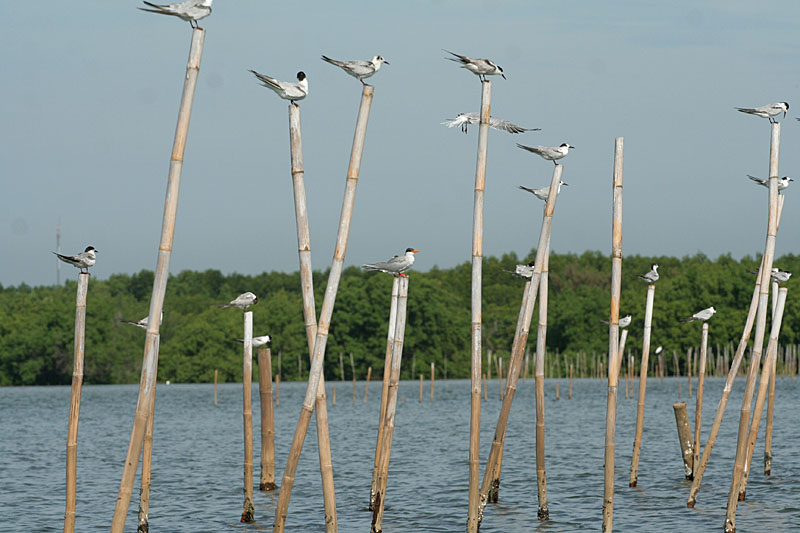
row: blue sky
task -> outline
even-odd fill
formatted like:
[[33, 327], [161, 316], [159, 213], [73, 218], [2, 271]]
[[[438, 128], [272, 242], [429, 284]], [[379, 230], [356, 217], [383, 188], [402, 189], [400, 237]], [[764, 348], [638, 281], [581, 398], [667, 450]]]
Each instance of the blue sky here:
[[[614, 137], [625, 137], [623, 249], [624, 255], [753, 254], [763, 250], [766, 216], [766, 190], [750, 183], [745, 174], [768, 175], [769, 123], [733, 110], [785, 100], [793, 105], [783, 127], [781, 175], [797, 176], [800, 104], [797, 67], [800, 62], [799, 2], [532, 2], [412, 1], [393, 4], [216, 0], [213, 15], [203, 21], [207, 35], [187, 147], [171, 270], [216, 268], [226, 272], [296, 271], [296, 237], [289, 164], [287, 103], [257, 84], [248, 68], [290, 81], [299, 69], [309, 77], [310, 95], [301, 105], [313, 267], [324, 270], [331, 262], [361, 85], [318, 57], [323, 54], [340, 59], [367, 59], [379, 53], [392, 63], [372, 79], [375, 90], [346, 264], [360, 264], [389, 257], [411, 245], [419, 249], [417, 268], [448, 267], [470, 259], [477, 127], [466, 135], [439, 125], [442, 120], [480, 107], [479, 79], [444, 58], [443, 48], [474, 57], [490, 57], [504, 68], [508, 79], [493, 79], [492, 114], [541, 131], [514, 136], [492, 131], [489, 142], [484, 239], [484, 254], [525, 253], [536, 245], [542, 204], [515, 187], [548, 184], [553, 165], [517, 148], [514, 143], [552, 145], [568, 142], [578, 148], [565, 159], [564, 180], [570, 184], [560, 195], [553, 227], [552, 248], [556, 252], [610, 251], [611, 177]], [[5, 72], [0, 102], [0, 245], [8, 257], [0, 266], [0, 284], [49, 284], [55, 281], [55, 227], [61, 221], [63, 251], [75, 253], [90, 243], [101, 251], [94, 272], [99, 278], [155, 267], [170, 151], [191, 31], [187, 22], [137, 11], [137, 2], [91, 2], [50, 4], [46, 13], [25, 2], [0, 2], [0, 48]], [[789, 189], [776, 253], [800, 253], [800, 218]], [[61, 279], [78, 272], [65, 265]]]

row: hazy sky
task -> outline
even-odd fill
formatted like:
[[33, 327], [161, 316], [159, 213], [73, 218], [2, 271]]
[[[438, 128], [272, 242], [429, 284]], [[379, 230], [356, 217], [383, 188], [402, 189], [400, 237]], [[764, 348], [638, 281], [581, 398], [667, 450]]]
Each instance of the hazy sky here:
[[[483, 251], [490, 256], [513, 250], [522, 255], [535, 246], [543, 204], [516, 187], [547, 185], [554, 165], [516, 147], [514, 143], [552, 145], [568, 142], [578, 148], [565, 159], [564, 182], [554, 219], [552, 249], [557, 252], [610, 251], [611, 185], [614, 137], [625, 137], [623, 254], [683, 255], [701, 251], [713, 258], [728, 251], [736, 257], [763, 251], [767, 192], [744, 175], [768, 175], [769, 123], [734, 111], [734, 106], [751, 107], [784, 100], [793, 105], [783, 127], [781, 173], [797, 177], [799, 124], [800, 3], [796, 1], [622, 2], [457, 1], [359, 2], [272, 2], [249, 0], [216, 0], [213, 15], [202, 22], [207, 34], [186, 152], [171, 271], [217, 269], [227, 272], [296, 271], [297, 246], [289, 161], [287, 103], [257, 83], [248, 68], [290, 81], [302, 69], [310, 81], [310, 96], [302, 102], [303, 144], [314, 268], [326, 269], [332, 257], [361, 84], [319, 58], [366, 59], [380, 53], [390, 62], [371, 80], [375, 89], [346, 262], [349, 266], [387, 258], [411, 246], [419, 249], [417, 268], [446, 267], [470, 260], [477, 127], [467, 135], [440, 125], [441, 120], [480, 108], [480, 84], [477, 77], [445, 60], [443, 48], [474, 57], [489, 57], [503, 67], [508, 79], [493, 78], [492, 114], [543, 131], [514, 135], [494, 131], [490, 134]], [[188, 22], [137, 11], [138, 2], [47, 2], [0, 2], [0, 56], [4, 68], [0, 106], [0, 244], [7, 258], [0, 263], [2, 285], [55, 283], [55, 228], [61, 220], [63, 252], [74, 253], [91, 244], [100, 250], [95, 276], [155, 268], [170, 152], [191, 33]], [[797, 185], [789, 191], [776, 253], [800, 253], [800, 211], [794, 207]], [[64, 264], [62, 280], [78, 272]]]

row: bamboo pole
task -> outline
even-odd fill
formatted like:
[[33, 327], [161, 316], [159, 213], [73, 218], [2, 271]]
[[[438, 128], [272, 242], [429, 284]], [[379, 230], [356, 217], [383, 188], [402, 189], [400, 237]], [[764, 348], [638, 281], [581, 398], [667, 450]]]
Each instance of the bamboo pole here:
[[538, 505], [537, 516], [539, 520], [549, 520], [549, 506], [547, 494], [545, 459], [545, 421], [544, 368], [546, 349], [547, 317], [549, 289], [549, 235], [548, 235], [545, 255], [542, 262], [541, 273], [539, 279], [538, 307], [539, 311], [535, 363], [536, 430], [535, 435], [537, 483], [537, 491]]
[[352, 404], [355, 405], [356, 397], [356, 374], [354, 364], [354, 360], [353, 353], [351, 352], [349, 353], [351, 369], [352, 385]]
[[363, 403], [367, 403], [369, 388], [370, 378], [371, 380], [372, 367], [370, 366], [369, 365], [366, 380], [364, 396]]
[[503, 399], [503, 375], [502, 377], [503, 369], [503, 361], [501, 357], [498, 357], [498, 366], [497, 364], [498, 372], [499, 394], [499, 400], [502, 401]]
[[339, 356], [340, 377], [340, 379], [343, 383], [345, 381], [344, 374], [343, 354], [340, 351]]
[[483, 374], [483, 381], [482, 379], [483, 385], [483, 397], [484, 401], [488, 401], [488, 395], [487, 378], [486, 374]]
[[111, 527], [112, 533], [122, 533], [127, 515], [150, 409], [151, 390], [154, 385], [158, 358], [158, 344], [160, 320], [168, 277], [173, 241], [181, 173], [193, 98], [197, 80], [202, 53], [205, 31], [196, 27], [193, 31], [182, 96], [171, 158], [158, 256], [149, 311], [140, 385], [133, 425]]
[[[526, 282], [518, 324], [519, 333], [515, 334], [510, 365], [510, 370], [503, 402], [496, 426], [494, 437], [485, 469], [480, 492], [479, 523], [482, 519], [494, 475], [497, 471], [504, 443], [504, 439], [511, 406], [516, 391], [521, 361], [526, 348], [534, 308], [541, 282], [543, 270], [549, 254], [550, 231], [563, 169], [562, 165], [556, 163], [543, 216], [533, 273], [530, 280]], [[540, 366], [542, 381], [544, 372], [543, 358]], [[537, 342], [537, 362], [538, 360], [538, 340]]]
[[271, 491], [277, 488], [275, 482], [274, 425], [274, 414], [272, 392], [271, 350], [267, 348], [258, 350], [260, 407], [261, 415], [261, 474], [259, 487], [261, 491]]
[[80, 273], [78, 279], [76, 299], [73, 371], [66, 452], [66, 498], [64, 532], [71, 533], [75, 531], [76, 509], [77, 460], [77, 439], [80, 410], [84, 362], [85, 334], [86, 303], [89, 273]]
[[217, 392], [218, 374], [218, 369], [214, 369], [214, 404], [216, 408], [218, 404], [217, 398], [218, 398]]
[[275, 406], [277, 407], [280, 405], [279, 400], [279, 387], [281, 379], [281, 377], [280, 373], [275, 376]]
[[573, 379], [573, 363], [570, 363], [569, 368], [569, 384], [568, 399], [572, 399]]
[[744, 469], [748, 423], [750, 418], [752, 398], [761, 357], [766, 327], [767, 303], [769, 291], [770, 277], [774, 256], [778, 222], [778, 165], [780, 142], [780, 123], [773, 123], [771, 129], [769, 171], [769, 195], [768, 226], [763, 263], [753, 349], [743, 398], [737, 442], [736, 457], [729, 494], [725, 525], [726, 533], [735, 532], [735, 516], [738, 499], [739, 487]]
[[688, 397], [691, 398], [692, 396], [692, 385], [693, 365], [692, 365], [694, 350], [694, 346], [687, 351], [687, 366], [688, 388]]
[[253, 487], [253, 435], [251, 395], [252, 375], [252, 311], [244, 311], [243, 358], [243, 411], [244, 433], [244, 504], [240, 522], [245, 523], [250, 523], [254, 521]]
[[[318, 323], [313, 356], [309, 373], [309, 379], [305, 397], [285, 468], [273, 529], [275, 533], [280, 533], [284, 531], [289, 502], [297, 465], [314, 406], [314, 400], [319, 387], [323, 366], [325, 348], [328, 337], [328, 331], [342, 270], [346, 251], [358, 177], [367, 124], [374, 91], [372, 86], [364, 85], [351, 155], [335, 251]], [[326, 524], [335, 518], [326, 515]]]
[[[773, 423], [776, 370], [777, 360], [770, 369], [769, 387], [767, 405], [767, 415], [765, 431], [764, 466], [764, 476], [771, 476], [771, 469], [772, 455], [771, 451]], [[773, 305], [772, 310], [772, 320], [774, 321], [776, 315], [777, 301], [780, 297], [779, 292], [778, 282], [772, 281], [772, 301]], [[789, 347], [787, 346], [784, 352], [784, 369], [788, 367], [787, 363], [789, 358]]]
[[432, 403], [434, 400], [434, 394], [435, 372], [435, 363], [431, 362], [430, 369], [431, 377], [430, 382], [429, 401]]
[[642, 356], [639, 381], [639, 385], [637, 409], [637, 420], [633, 448], [629, 481], [629, 487], [636, 487], [638, 483], [638, 468], [641, 451], [645, 405], [646, 389], [650, 348], [650, 340], [652, 328], [652, 320], [655, 286], [654, 284], [649, 284], [646, 296], [646, 300], [645, 317], [643, 335]]
[[684, 473], [687, 480], [692, 480], [693, 460], [694, 454], [692, 448], [692, 433], [685, 402], [678, 402], [673, 405], [682, 457], [684, 464]]
[[154, 377], [154, 383], [151, 391], [150, 410], [143, 442], [142, 457], [142, 467], [140, 479], [140, 491], [137, 533], [147, 533], [149, 530], [149, 509], [151, 478], [154, 419], [154, 411], [156, 398], [157, 378], [157, 368]]
[[468, 491], [468, 510], [467, 533], [477, 533], [479, 526], [479, 494], [481, 387], [481, 324], [483, 240], [483, 211], [490, 113], [491, 81], [482, 81], [481, 105], [474, 196], [472, 257], [471, 316], [471, 394]]
[[559, 384], [557, 381], [555, 384], [555, 399], [558, 400], [560, 399], [559, 392]]
[[774, 380], [774, 370], [777, 357], [778, 339], [782, 322], [787, 289], [781, 288], [776, 301], [768, 346], [760, 380], [756, 403], [749, 429], [747, 445], [745, 468], [740, 484], [738, 497], [739, 501], [744, 501], [746, 496], [746, 489], [753, 453], [769, 385], [770, 380]]
[[336, 387], [334, 383], [332, 386], [332, 405], [335, 406], [336, 404]]
[[[376, 443], [376, 448], [373, 467], [373, 473], [369, 501], [369, 510], [373, 512], [380, 464], [380, 456], [382, 445], [384, 423], [388, 401], [388, 397], [391, 374], [392, 354], [393, 354], [397, 312], [397, 304], [399, 296], [400, 276], [394, 276], [391, 290], [390, 309], [384, 365], [381, 401]], [[419, 401], [422, 402], [422, 393], [423, 381], [422, 374], [420, 374], [420, 382]]]
[[699, 465], [701, 440], [700, 442], [704, 379], [707, 355], [708, 328], [708, 322], [704, 321], [702, 327], [699, 368], [697, 370], [697, 387], [695, 417], [695, 426], [693, 450], [693, 468]]
[[419, 403], [422, 403], [423, 393], [423, 374], [420, 373], [419, 376], [420, 380], [419, 395]]
[[399, 380], [406, 322], [406, 316], [409, 278], [405, 276], [400, 278], [397, 302], [395, 331], [393, 337], [393, 349], [392, 353], [390, 379], [385, 417], [383, 424], [383, 435], [381, 442], [380, 462], [376, 487], [376, 494], [374, 500], [374, 508], [371, 529], [371, 533], [380, 533], [382, 529], [382, 522], [384, 511], [388, 472], [394, 428], [397, 403]]

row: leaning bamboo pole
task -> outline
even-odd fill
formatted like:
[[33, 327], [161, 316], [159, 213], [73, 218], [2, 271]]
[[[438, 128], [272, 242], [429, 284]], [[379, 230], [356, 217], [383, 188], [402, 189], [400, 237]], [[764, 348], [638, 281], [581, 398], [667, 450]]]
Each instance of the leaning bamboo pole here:
[[740, 484], [738, 497], [739, 501], [744, 501], [746, 496], [746, 488], [759, 427], [770, 381], [774, 379], [773, 370], [776, 362], [778, 349], [778, 338], [780, 331], [785, 303], [787, 288], [781, 288], [775, 306], [768, 346], [760, 380], [756, 403], [749, 429], [747, 445], [745, 468]]
[[259, 488], [263, 492], [277, 489], [275, 482], [274, 425], [274, 414], [272, 392], [271, 350], [267, 348], [258, 350], [260, 404], [261, 418], [261, 472]]
[[483, 239], [483, 211], [490, 113], [491, 81], [482, 81], [480, 118], [474, 196], [472, 257], [471, 316], [471, 394], [468, 493], [468, 510], [467, 533], [477, 533], [479, 526], [480, 425], [481, 403], [481, 380], [482, 376], [481, 365], [481, 326]]
[[150, 406], [151, 391], [155, 383], [155, 376], [158, 360], [158, 344], [160, 321], [167, 282], [173, 242], [181, 174], [193, 99], [201, 60], [205, 31], [196, 27], [193, 31], [182, 96], [171, 158], [158, 256], [149, 311], [140, 384], [133, 425], [111, 527], [112, 533], [122, 533], [127, 515], [131, 497], [133, 484], [141, 452]]
[[769, 177], [768, 225], [763, 264], [752, 356], [750, 362], [742, 405], [736, 451], [736, 456], [729, 495], [725, 524], [726, 533], [735, 532], [735, 517], [739, 491], [739, 486], [744, 470], [748, 424], [750, 417], [753, 392], [761, 358], [766, 328], [767, 308], [771, 272], [774, 255], [777, 232], [778, 198], [778, 165], [780, 146], [780, 123], [772, 123], [770, 144]]
[[692, 448], [692, 435], [690, 423], [686, 407], [686, 402], [678, 402], [673, 405], [682, 457], [684, 464], [684, 472], [686, 480], [692, 480], [693, 460], [694, 454]]
[[[293, 102], [289, 107], [289, 124], [291, 171], [295, 209], [302, 298], [303, 302], [304, 321], [308, 347], [309, 359], [313, 357], [317, 327], [310, 245], [310, 235], [305, 191], [300, 112], [300, 106]], [[335, 502], [335, 490], [333, 476], [325, 385], [324, 377], [321, 376], [315, 400], [315, 412], [317, 428], [318, 453], [320, 465], [326, 521], [326, 533], [332, 533], [338, 530], [338, 521]]]
[[77, 461], [77, 439], [80, 410], [84, 362], [85, 334], [86, 303], [89, 273], [80, 273], [78, 277], [76, 300], [73, 371], [68, 427], [66, 459], [66, 498], [64, 532], [71, 533], [75, 531], [76, 509]]
[[613, 181], [612, 261], [611, 294], [609, 328], [609, 345], [608, 388], [605, 439], [604, 488], [603, 520], [602, 531], [610, 533], [613, 529], [614, 473], [614, 461], [618, 375], [620, 353], [618, 349], [619, 329], [619, 312], [622, 264], [622, 183], [624, 142], [622, 137], [617, 137], [615, 143]]
[[695, 417], [695, 425], [693, 451], [693, 468], [699, 464], [701, 440], [700, 440], [704, 381], [707, 355], [708, 330], [709, 328], [707, 320], [702, 324], [700, 355], [699, 366], [696, 371], [698, 380], [697, 385]]
[[252, 322], [252, 311], [244, 311], [243, 357], [243, 415], [244, 437], [244, 498], [243, 510], [240, 521], [244, 523], [250, 523], [254, 521], [253, 486], [253, 436], [252, 413]]
[[400, 278], [397, 303], [395, 331], [393, 337], [393, 349], [392, 353], [390, 379], [385, 417], [383, 424], [383, 436], [381, 440], [380, 463], [378, 471], [378, 475], [371, 528], [371, 533], [380, 533], [382, 529], [382, 521], [384, 512], [388, 473], [395, 420], [402, 355], [406, 322], [406, 317], [409, 277]]
[[[396, 325], [397, 309], [397, 304], [399, 296], [400, 277], [394, 275], [391, 292], [390, 309], [384, 365], [381, 400], [377, 437], [376, 448], [373, 467], [373, 473], [369, 501], [369, 510], [374, 510], [375, 495], [377, 490], [377, 485], [382, 445], [384, 422], [387, 407], [389, 386], [391, 375], [391, 367]], [[419, 401], [422, 401], [423, 378], [420, 373], [420, 382]]]
[[[686, 507], [694, 507], [704, 472], [719, 431], [726, 406], [736, 377], [749, 340], [759, 300], [762, 275], [764, 267], [764, 256], [762, 258], [752, 296], [749, 310], [738, 346], [727, 372], [726, 382], [717, 409], [710, 433], [703, 450], [699, 465], [694, 471], [694, 477]], [[783, 206], [784, 196], [780, 195], [778, 202], [778, 213], [777, 218], [779, 227]], [[725, 366], [727, 367], [727, 360]]]
[[523, 295], [523, 309], [519, 334], [515, 334], [512, 350], [509, 377], [507, 381], [505, 395], [496, 426], [495, 433], [480, 489], [479, 523], [482, 518], [494, 474], [497, 470], [501, 455], [504, 442], [504, 438], [512, 402], [516, 391], [520, 367], [526, 348], [533, 312], [540, 285], [540, 281], [545, 258], [549, 253], [549, 244], [550, 232], [557, 199], [559, 185], [563, 171], [563, 165], [556, 164], [551, 182], [540, 231], [534, 268], [530, 281], [526, 283], [526, 291]]
[[642, 356], [640, 372], [637, 411], [637, 418], [629, 481], [629, 487], [636, 487], [638, 483], [638, 468], [641, 450], [645, 404], [647, 378], [649, 361], [650, 343], [655, 285], [649, 284], [646, 297], [646, 304], [643, 335]]
[[[774, 407], [775, 385], [777, 357], [775, 362], [770, 369], [770, 375], [767, 405], [767, 416], [765, 429], [764, 466], [764, 476], [771, 476], [772, 451], [771, 453]], [[772, 285], [772, 320], [774, 320], [777, 306], [777, 300], [779, 297], [779, 290], [778, 283], [773, 280]], [[786, 364], [789, 353], [788, 346], [784, 352], [784, 373], [787, 366]]]
[[156, 397], [157, 381], [157, 369], [154, 378], [154, 384], [151, 391], [150, 410], [143, 442], [142, 459], [142, 467], [140, 479], [140, 491], [137, 533], [147, 533], [149, 530], [149, 509], [152, 463], [153, 433], [154, 427], [154, 413]]
[[[363, 89], [349, 166], [336, 246], [317, 327], [317, 332], [314, 347], [314, 355], [309, 373], [309, 380], [296, 431], [294, 435], [282, 481], [280, 494], [276, 509], [276, 515], [273, 528], [275, 533], [280, 533], [284, 531], [290, 497], [298, 462], [314, 405], [314, 401], [321, 381], [325, 348], [327, 342], [329, 326], [343, 267], [352, 216], [355, 195], [369, 114], [374, 91], [373, 86], [365, 85]], [[326, 524], [334, 517], [326, 516]]]

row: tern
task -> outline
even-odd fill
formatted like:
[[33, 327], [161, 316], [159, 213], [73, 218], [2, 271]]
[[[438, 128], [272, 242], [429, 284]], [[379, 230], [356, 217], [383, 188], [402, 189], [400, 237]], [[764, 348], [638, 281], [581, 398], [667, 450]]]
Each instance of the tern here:
[[[624, 317], [619, 319], [618, 324], [620, 328], [624, 328], [630, 325], [632, 318], [633, 317], [629, 314]], [[602, 322], [605, 324], [609, 324], [609, 322], [604, 320]]]
[[660, 277], [658, 273], [658, 268], [659, 268], [658, 264], [651, 264], [651, 270], [643, 275], [639, 275], [638, 277], [650, 283], [654, 283], [659, 280]]
[[379, 271], [395, 275], [406, 277], [404, 273], [407, 270], [412, 266], [415, 260], [414, 254], [420, 251], [413, 248], [407, 248], [404, 254], [399, 256], [395, 256], [388, 261], [362, 265], [362, 268], [372, 271]]
[[660, 344], [655, 350], [655, 355], [659, 355], [662, 352], [663, 348]]
[[73, 255], [63, 255], [56, 252], [53, 252], [60, 260], [73, 266], [80, 269], [81, 273], [89, 274], [88, 268], [94, 266], [96, 261], [96, 254], [98, 251], [92, 246], [87, 246], [83, 252]]
[[250, 72], [254, 74], [258, 80], [262, 82], [263, 86], [272, 90], [283, 99], [287, 100], [296, 105], [296, 101], [304, 99], [308, 95], [309, 89], [308, 80], [305, 74], [301, 71], [297, 73], [297, 83], [281, 81], [269, 76], [261, 74], [251, 69]]
[[[787, 176], [784, 176], [778, 179], [778, 191], [781, 191], [787, 188], [793, 180], [793, 179]], [[769, 189], [769, 180], [755, 177], [751, 175], [747, 175], [751, 180]]]
[[[771, 271], [770, 276], [771, 280], [781, 284], [787, 282], [792, 275], [793, 274], [787, 271], [783, 271], [776, 267], [773, 267]], [[748, 272], [752, 274], [758, 274], [758, 270], [749, 270]]]
[[[146, 330], [149, 323], [149, 315], [137, 321], [133, 321], [125, 319], [120, 319], [119, 322], [128, 324], [133, 325], [139, 327]], [[163, 321], [163, 310], [160, 315], [159, 327]]]
[[365, 86], [367, 85], [363, 79], [373, 76], [385, 62], [388, 66], [389, 62], [379, 55], [374, 56], [372, 60], [368, 61], [357, 60], [353, 61], [341, 61], [332, 59], [322, 54], [321, 59], [331, 64], [340, 68], [350, 75], [356, 78]]
[[480, 81], [487, 81], [485, 76], [492, 75], [499, 75], [505, 79], [506, 79], [502, 68], [489, 59], [479, 58], [471, 58], [445, 50], [444, 51], [454, 56], [453, 58], [445, 58], [447, 59], [462, 64], [460, 66], [479, 76]]
[[144, 4], [152, 9], [138, 7], [140, 10], [153, 13], [175, 16], [185, 21], [189, 21], [192, 28], [203, 29], [199, 25], [197, 21], [210, 15], [212, 10], [211, 8], [213, 0], [188, 0], [181, 2], [165, 5], [158, 5], [144, 0]]
[[566, 156], [570, 149], [574, 149], [575, 147], [563, 142], [559, 147], [542, 146], [534, 147], [526, 146], [518, 143], [517, 146], [520, 148], [536, 154], [547, 160], [553, 161], [555, 165], [557, 165], [556, 161]]
[[[265, 345], [271, 341], [270, 335], [264, 335], [262, 336], [252, 337], [252, 346], [257, 348]], [[240, 338], [234, 339], [234, 340], [239, 342], [244, 343], [244, 339]]]
[[217, 307], [224, 308], [231, 307], [235, 307], [239, 309], [246, 310], [248, 307], [257, 303], [258, 299], [254, 293], [248, 291], [240, 295], [230, 302], [226, 304], [220, 305]]
[[[479, 113], [461, 113], [454, 119], [448, 119], [440, 124], [452, 128], [458, 126], [466, 134], [468, 130], [468, 125], [476, 124], [480, 124], [480, 117]], [[541, 128], [524, 128], [505, 120], [490, 116], [489, 121], [489, 126], [494, 129], [505, 131], [509, 133], [516, 134], [531, 131], [541, 131]]]
[[790, 105], [786, 102], [779, 102], [755, 108], [734, 108], [741, 112], [758, 116], [764, 118], [768, 118], [771, 123], [775, 123], [778, 121], [773, 118], [782, 113], [785, 117]]
[[532, 261], [527, 264], [520, 264], [516, 265], [515, 270], [511, 271], [504, 270], [504, 272], [510, 273], [515, 276], [521, 278], [531, 278], [534, 272], [535, 261]]
[[[549, 194], [550, 187], [548, 186], [536, 189], [519, 186], [519, 189], [529, 192], [538, 198], [544, 201], [547, 201]], [[560, 194], [561, 185], [568, 186], [568, 184], [560, 180], [558, 188], [557, 194]]]
[[715, 308], [713, 306], [706, 309], [699, 311], [691, 316], [681, 319], [682, 322], [699, 321], [705, 321], [711, 318], [716, 312]]

